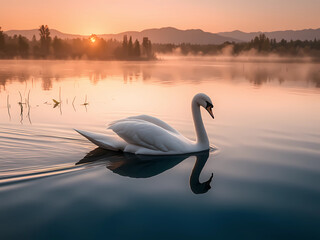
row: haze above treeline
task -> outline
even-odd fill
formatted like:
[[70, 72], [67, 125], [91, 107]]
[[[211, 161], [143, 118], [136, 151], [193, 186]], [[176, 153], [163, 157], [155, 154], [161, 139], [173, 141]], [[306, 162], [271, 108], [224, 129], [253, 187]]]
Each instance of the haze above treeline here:
[[[162, 28], [147, 29], [142, 31], [128, 31], [115, 34], [97, 34], [98, 37], [106, 39], [114, 39], [120, 41], [122, 41], [124, 35], [131, 36], [135, 39], [137, 39], [141, 42], [145, 36], [152, 40], [153, 43], [164, 43], [179, 44], [183, 43], [198, 44], [221, 44], [228, 41], [231, 42], [248, 42], [258, 35], [263, 34], [270, 39], [276, 39], [276, 41], [280, 41], [283, 39], [287, 41], [294, 40], [292, 41], [299, 40], [303, 41], [308, 40], [320, 39], [320, 28], [316, 29], [291, 30], [283, 31], [261, 32], [263, 31], [255, 32], [245, 32], [237, 30], [229, 32], [222, 32], [214, 33], [202, 31], [201, 29], [196, 29], [182, 30], [171, 27], [166, 27]], [[21, 35], [31, 40], [34, 35], [39, 39], [38, 29], [31, 29], [29, 30], [12, 30], [4, 31], [8, 36]], [[81, 35], [64, 33], [55, 29], [50, 29], [52, 39], [57, 35], [57, 37], [63, 39], [86, 38], [90, 35]]]
[[[92, 34], [91, 36], [69, 35], [50, 29], [45, 25], [41, 25], [39, 29], [14, 32], [10, 31], [3, 32], [0, 27], [0, 58], [5, 59], [19, 58], [30, 59], [79, 59], [102, 60], [155, 60], [157, 55], [167, 54], [201, 56], [267, 56], [271, 54], [283, 57], [309, 57], [313, 60], [320, 61], [320, 29], [295, 31], [291, 34], [292, 38], [290, 40], [267, 37], [272, 36], [277, 33], [257, 33], [248, 41], [241, 41], [237, 39], [229, 37], [223, 37], [217, 34], [203, 32], [202, 30], [180, 30], [173, 28], [152, 29], [139, 32], [125, 32], [112, 37], [108, 35], [98, 35]], [[293, 37], [303, 36], [304, 40], [294, 39]], [[233, 34], [241, 35], [241, 32], [235, 31]], [[31, 41], [26, 33], [32, 34]], [[223, 33], [227, 35], [231, 33]]]

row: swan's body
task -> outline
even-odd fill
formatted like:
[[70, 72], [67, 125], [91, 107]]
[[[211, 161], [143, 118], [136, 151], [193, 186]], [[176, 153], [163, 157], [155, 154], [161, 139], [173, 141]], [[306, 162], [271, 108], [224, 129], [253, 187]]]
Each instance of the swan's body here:
[[79, 133], [95, 144], [102, 148], [110, 150], [128, 152], [136, 154], [153, 155], [170, 155], [183, 154], [203, 151], [209, 149], [209, 142], [202, 120], [200, 110], [200, 106], [205, 107], [213, 118], [213, 115], [211, 110], [213, 106], [209, 97], [201, 93], [195, 96], [192, 101], [192, 110], [194, 123], [197, 136], [197, 140], [195, 142], [188, 139], [181, 134], [166, 123], [157, 118], [146, 115], [135, 116], [116, 121], [111, 123], [108, 128], [114, 132], [109, 131], [108, 135], [97, 134], [84, 131], [76, 130]]

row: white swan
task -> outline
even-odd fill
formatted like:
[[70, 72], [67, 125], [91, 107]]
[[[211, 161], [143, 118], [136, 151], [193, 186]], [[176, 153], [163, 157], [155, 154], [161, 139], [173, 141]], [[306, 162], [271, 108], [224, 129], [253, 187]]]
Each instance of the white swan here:
[[115, 151], [120, 151], [146, 155], [170, 155], [183, 154], [203, 151], [209, 149], [209, 141], [203, 123], [200, 111], [200, 106], [204, 107], [213, 118], [214, 118], [212, 111], [213, 105], [211, 100], [206, 94], [200, 93], [194, 96], [191, 104], [194, 123], [197, 138], [195, 142], [188, 139], [181, 134], [166, 123], [159, 119], [151, 116], [143, 115], [130, 117], [112, 122], [107, 129], [113, 130], [113, 132], [109, 131], [109, 135], [98, 134], [74, 129], [80, 134], [87, 138], [91, 142], [102, 148]]

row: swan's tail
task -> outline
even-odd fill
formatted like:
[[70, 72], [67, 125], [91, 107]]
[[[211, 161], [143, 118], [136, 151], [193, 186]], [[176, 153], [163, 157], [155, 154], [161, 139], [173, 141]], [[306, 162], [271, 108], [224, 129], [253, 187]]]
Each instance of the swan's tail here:
[[122, 152], [125, 146], [125, 142], [121, 139], [114, 136], [110, 136], [102, 134], [88, 132], [86, 131], [74, 129], [77, 132], [81, 135], [83, 136], [96, 145], [102, 148], [109, 150], [115, 151], [119, 151], [120, 149]]

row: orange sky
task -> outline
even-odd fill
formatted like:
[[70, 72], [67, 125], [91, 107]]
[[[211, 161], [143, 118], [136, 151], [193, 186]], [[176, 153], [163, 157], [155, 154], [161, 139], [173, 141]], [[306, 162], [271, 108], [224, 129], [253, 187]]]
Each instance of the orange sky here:
[[18, 29], [30, 29], [37, 28], [41, 24], [46, 24], [50, 27], [68, 33], [88, 34], [115, 33], [130, 30], [142, 30], [148, 28], [156, 28], [170, 26], [182, 29], [198, 28], [212, 32], [239, 30], [246, 31], [266, 31], [313, 28], [320, 28], [320, 0], [314, 0], [237, 0], [170, 0], [148, 0], [92, 0], [88, 1], [80, 0], [9, 0], [1, 0], [0, 17], [0, 25], [3, 30]]

